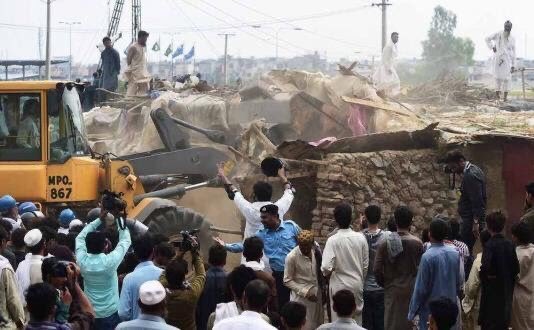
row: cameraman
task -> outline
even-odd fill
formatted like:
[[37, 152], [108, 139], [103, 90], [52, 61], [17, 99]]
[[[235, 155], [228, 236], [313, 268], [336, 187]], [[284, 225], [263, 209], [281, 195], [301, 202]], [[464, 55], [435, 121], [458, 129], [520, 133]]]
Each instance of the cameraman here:
[[[182, 330], [196, 330], [196, 323], [195, 319], [197, 303], [203, 291], [206, 275], [203, 261], [199, 253], [199, 247], [195, 240], [189, 250], [191, 255], [194, 271], [194, 275], [189, 284], [185, 281], [185, 277], [188, 272], [188, 263], [183, 258], [187, 251], [182, 247], [177, 254], [177, 258], [173, 259], [166, 267], [164, 272], [159, 280], [167, 290], [167, 308], [168, 312], [167, 321], [170, 325], [174, 326]], [[191, 236], [187, 239], [194, 240]], [[182, 241], [182, 246], [186, 245]]]
[[468, 246], [470, 254], [472, 256], [472, 250], [480, 231], [483, 229], [487, 201], [486, 192], [486, 180], [483, 171], [478, 167], [467, 160], [460, 150], [454, 150], [447, 153], [446, 160], [448, 168], [453, 173], [462, 175], [462, 180], [460, 188], [461, 195], [458, 204], [458, 212], [462, 220], [462, 225], [461, 234], [463, 242]]
[[43, 260], [41, 268], [44, 282], [49, 284], [57, 290], [58, 294], [56, 301], [55, 322], [62, 324], [69, 322], [75, 322], [79, 325], [81, 329], [90, 329], [92, 323], [95, 315], [94, 310], [86, 295], [81, 288], [77, 280], [80, 274], [76, 264], [69, 262], [63, 262], [54, 257], [50, 257]]
[[123, 259], [131, 243], [131, 239], [129, 229], [120, 225], [121, 216], [114, 211], [111, 213], [115, 219], [118, 232], [119, 240], [117, 246], [113, 250], [110, 241], [106, 239], [105, 233], [96, 229], [102, 224], [101, 219], [106, 219], [108, 215], [108, 211], [102, 209], [100, 216], [85, 227], [76, 238], [76, 258], [84, 280], [84, 288], [87, 295], [95, 310], [96, 315], [94, 328], [101, 330], [113, 330], [120, 322], [118, 311], [119, 295], [117, 270]]

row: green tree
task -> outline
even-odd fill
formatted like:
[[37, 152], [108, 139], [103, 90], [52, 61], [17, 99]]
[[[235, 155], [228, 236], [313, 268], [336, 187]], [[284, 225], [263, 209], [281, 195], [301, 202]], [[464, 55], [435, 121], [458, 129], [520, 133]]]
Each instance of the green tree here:
[[473, 63], [474, 45], [471, 39], [465, 38], [455, 37], [454, 33], [457, 23], [457, 16], [453, 12], [448, 10], [441, 6], [437, 6], [434, 10], [434, 14], [428, 34], [428, 39], [423, 42], [423, 58], [427, 69], [432, 69], [428, 72], [432, 76], [453, 73], [457, 71], [462, 66], [470, 65]]

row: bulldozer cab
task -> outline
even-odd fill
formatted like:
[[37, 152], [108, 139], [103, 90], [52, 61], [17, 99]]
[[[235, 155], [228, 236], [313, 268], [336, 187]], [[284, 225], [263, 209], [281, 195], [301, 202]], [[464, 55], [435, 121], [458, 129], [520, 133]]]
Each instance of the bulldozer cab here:
[[98, 194], [99, 162], [88, 157], [89, 151], [83, 119], [80, 98], [75, 84], [43, 81], [14, 81], [12, 82], [0, 82], [0, 179], [2, 183], [1, 194], [11, 194], [18, 200], [27, 200], [42, 203], [70, 202], [94, 200]]
[[75, 84], [50, 83], [16, 82], [10, 83], [6, 82], [0, 84], [0, 162], [63, 163], [73, 156], [86, 155], [88, 150], [85, 129], [83, 122], [81, 103]]

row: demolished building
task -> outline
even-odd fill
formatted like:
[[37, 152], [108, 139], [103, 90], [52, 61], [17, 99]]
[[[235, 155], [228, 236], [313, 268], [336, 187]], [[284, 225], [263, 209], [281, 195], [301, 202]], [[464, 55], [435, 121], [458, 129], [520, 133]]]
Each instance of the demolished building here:
[[[266, 74], [255, 87], [223, 96], [201, 93], [184, 95], [173, 91], [162, 92], [158, 98], [133, 110], [102, 108], [88, 113], [85, 118], [93, 147], [112, 150], [118, 154], [149, 151], [164, 146], [149, 118], [152, 110], [162, 108], [172, 116], [205, 128], [224, 131], [230, 138], [224, 146], [192, 133], [192, 144], [209, 146], [225, 151], [237, 164], [234, 174], [245, 195], [251, 195], [252, 185], [258, 180], [271, 180], [261, 173], [259, 163], [267, 156], [279, 157], [287, 164], [289, 178], [297, 191], [289, 216], [304, 228], [310, 228], [322, 244], [335, 226], [332, 210], [338, 202], [345, 201], [355, 206], [356, 217], [370, 204], [379, 204], [383, 210], [383, 222], [388, 221], [396, 205], [407, 205], [415, 212], [413, 232], [420, 232], [437, 213], [456, 218], [457, 189], [460, 182], [452, 189], [452, 178], [444, 172], [438, 160], [450, 149], [461, 148], [472, 161], [485, 171], [488, 183], [488, 208], [503, 208], [509, 213], [510, 223], [517, 221], [523, 209], [524, 185], [534, 177], [534, 113], [529, 111], [509, 112], [501, 110], [501, 105], [491, 101], [465, 104], [415, 103], [386, 102], [380, 98], [363, 78], [348, 73], [333, 78], [304, 72], [281, 70]], [[276, 194], [281, 194], [282, 187], [272, 179]], [[112, 133], [105, 125], [113, 127]]]

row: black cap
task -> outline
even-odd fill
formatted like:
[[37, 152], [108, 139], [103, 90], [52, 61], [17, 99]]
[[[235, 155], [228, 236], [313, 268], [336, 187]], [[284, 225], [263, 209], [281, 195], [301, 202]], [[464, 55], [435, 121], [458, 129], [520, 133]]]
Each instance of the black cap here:
[[534, 182], [529, 182], [525, 187], [525, 188], [527, 192], [528, 193], [534, 195]]
[[279, 209], [277, 205], [273, 204], [269, 204], [262, 207], [261, 207], [260, 211], [261, 213], [265, 213], [273, 215], [278, 215], [278, 209]]

